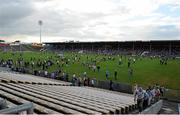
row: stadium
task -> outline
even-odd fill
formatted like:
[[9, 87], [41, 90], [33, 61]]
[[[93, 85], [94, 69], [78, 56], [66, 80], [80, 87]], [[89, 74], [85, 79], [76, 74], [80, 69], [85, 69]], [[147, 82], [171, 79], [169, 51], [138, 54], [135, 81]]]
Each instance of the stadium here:
[[[82, 1], [82, 4], [87, 5], [82, 14], [77, 8], [73, 5], [61, 2], [60, 3], [66, 6], [64, 10], [58, 8], [59, 2], [47, 1], [30, 2], [30, 3], [22, 2], [11, 3], [12, 7], [17, 8], [16, 5], [23, 9], [26, 9], [20, 6], [34, 3], [38, 8], [33, 10], [38, 12], [43, 11], [41, 8], [46, 8], [49, 19], [46, 20], [46, 14], [42, 13], [42, 15], [34, 13], [34, 16], [45, 16], [43, 21], [41, 20], [37, 21], [40, 28], [31, 26], [33, 17], [25, 17], [30, 19], [28, 27], [33, 27], [29, 30], [16, 26], [13, 31], [13, 23], [10, 27], [2, 24], [0, 35], [0, 114], [179, 114], [180, 112], [180, 41], [178, 31], [173, 30], [174, 26], [168, 26], [167, 30], [163, 27], [158, 28], [163, 35], [163, 39], [153, 39], [153, 36], [159, 36], [156, 31], [150, 39], [126, 39], [126, 37], [120, 38], [121, 33], [118, 34], [119, 38], [114, 40], [113, 37], [115, 31], [113, 26], [109, 28], [113, 38], [105, 39], [110, 34], [107, 32], [103, 33], [104, 38], [98, 37], [97, 33], [91, 33], [94, 38], [93, 40], [88, 40], [89, 36], [84, 40], [80, 37], [76, 39], [79, 29], [75, 28], [76, 34], [70, 32], [78, 21], [75, 17], [65, 18], [68, 22], [65, 21], [60, 31], [62, 35], [58, 35], [58, 26], [52, 27], [47, 20], [51, 20], [51, 13], [59, 14], [55, 11], [62, 11], [69, 15], [74, 10], [75, 15], [81, 14], [79, 17], [95, 15], [96, 21], [100, 17], [100, 25], [105, 25], [102, 20], [101, 15], [87, 6], [97, 6], [94, 4], [87, 4]], [[104, 27], [99, 31], [98, 24], [92, 25], [92, 19], [88, 28], [93, 28], [100, 33], [103, 31]], [[60, 39], [63, 35], [64, 29], [68, 33], [69, 39], [65, 37], [65, 40]], [[88, 34], [86, 32], [81, 31], [80, 34], [85, 38]], [[100, 9], [106, 3], [105, 0], [100, 2]], [[112, 16], [109, 24], [114, 25]], [[68, 21], [75, 18], [75, 23], [68, 24], [74, 20]], [[52, 12], [48, 12], [53, 9], [52, 6], [57, 6]], [[118, 31], [122, 31], [127, 28], [119, 29], [118, 27]], [[164, 39], [165, 36], [173, 38], [168, 39]], [[59, 24], [52, 20], [53, 24]], [[18, 38], [17, 33], [22, 35]], [[53, 38], [53, 34], [58, 36]], [[90, 9], [94, 12], [89, 13]], [[87, 23], [83, 29], [87, 27]], [[7, 10], [7, 15], [10, 15]], [[146, 32], [144, 27], [144, 34]], [[70, 39], [74, 37], [73, 41]], [[26, 25], [23, 21], [22, 24]], [[118, 8], [123, 6], [117, 6]], [[69, 6], [71, 10], [68, 10]], [[137, 35], [141, 35], [139, 32]], [[65, 26], [72, 25], [69, 27]]]

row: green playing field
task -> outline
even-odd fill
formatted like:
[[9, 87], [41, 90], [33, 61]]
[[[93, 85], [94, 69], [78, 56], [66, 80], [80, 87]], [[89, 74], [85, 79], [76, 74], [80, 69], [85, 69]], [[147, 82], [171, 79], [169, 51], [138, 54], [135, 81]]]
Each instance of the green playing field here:
[[[169, 59], [167, 63], [167, 65], [161, 65], [159, 62], [159, 58], [154, 58], [152, 59], [148, 57], [135, 57], [136, 60], [135, 63], [132, 63], [131, 66], [133, 70], [133, 74], [131, 78], [128, 74], [128, 56], [122, 56], [122, 65], [119, 65], [119, 60], [121, 56], [116, 55], [114, 56], [107, 56], [99, 54], [100, 55], [94, 54], [81, 54], [69, 52], [64, 53], [65, 60], [69, 59], [69, 63], [66, 65], [65, 63], [63, 67], [62, 66], [63, 61], [55, 54], [50, 52], [46, 53], [38, 52], [23, 52], [22, 56], [26, 61], [30, 61], [31, 58], [35, 58], [37, 63], [38, 59], [42, 61], [47, 59], [51, 57], [54, 62], [55, 63], [57, 62], [57, 59], [60, 63], [59, 64], [54, 64], [54, 65], [47, 70], [50, 72], [56, 71], [61, 68], [62, 70], [70, 75], [71, 78], [74, 73], [78, 76], [82, 76], [83, 72], [87, 72], [87, 76], [91, 78], [95, 78], [101, 80], [106, 80], [105, 73], [108, 70], [110, 74], [110, 79], [114, 81], [125, 83], [129, 83], [132, 84], [137, 83], [145, 87], [149, 85], [156, 84], [156, 83], [166, 87], [167, 88], [176, 89], [180, 90], [180, 59]], [[2, 58], [6, 60], [10, 58], [16, 61], [19, 56], [20, 58], [20, 53], [15, 53], [15, 55], [12, 55], [12, 52], [0, 52], [0, 61]], [[88, 64], [92, 65], [96, 60], [96, 65], [100, 65], [100, 72], [95, 71], [95, 72], [91, 69], [89, 69]], [[117, 72], [117, 80], [114, 79], [114, 73], [115, 69]], [[77, 55], [77, 60], [73, 61], [76, 55]], [[115, 59], [108, 59], [109, 57]], [[41, 68], [35, 68], [38, 69], [43, 69]], [[81, 59], [78, 61], [79, 57]]]

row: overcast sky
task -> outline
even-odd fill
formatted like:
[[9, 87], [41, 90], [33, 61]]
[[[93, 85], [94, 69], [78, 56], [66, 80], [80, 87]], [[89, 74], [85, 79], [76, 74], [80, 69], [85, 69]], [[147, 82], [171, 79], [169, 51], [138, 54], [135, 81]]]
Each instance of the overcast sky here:
[[80, 41], [117, 41], [140, 40], [180, 40], [180, 0], [0, 0], [0, 39], [5, 39], [3, 40], [10, 41], [19, 40], [23, 42], [39, 42], [39, 29], [38, 20], [43, 20], [42, 31], [42, 42], [59, 42], [71, 40]]

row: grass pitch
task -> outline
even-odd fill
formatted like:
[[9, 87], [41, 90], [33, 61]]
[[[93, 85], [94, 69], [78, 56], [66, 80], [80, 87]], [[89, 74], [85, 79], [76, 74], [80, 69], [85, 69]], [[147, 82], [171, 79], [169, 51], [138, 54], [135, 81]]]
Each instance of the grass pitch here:
[[[130, 65], [133, 69], [133, 76], [131, 77], [128, 76], [128, 67], [127, 65], [129, 56], [122, 56], [122, 65], [118, 64], [120, 56], [116, 55], [110, 57], [115, 59], [113, 60], [109, 60], [108, 58], [109, 56], [94, 54], [81, 54], [69, 52], [65, 52], [64, 55], [65, 59], [69, 60], [69, 61], [68, 65], [64, 65], [62, 68], [62, 63], [61, 58], [57, 57], [57, 55], [53, 53], [49, 52], [48, 53], [40, 52], [23, 52], [22, 56], [26, 61], [30, 61], [31, 58], [35, 58], [37, 62], [38, 59], [42, 60], [46, 60], [51, 57], [54, 62], [58, 60], [61, 64], [56, 64], [49, 68], [48, 71], [51, 72], [61, 69], [65, 72], [69, 74], [70, 78], [75, 72], [76, 76], [82, 76], [83, 72], [87, 72], [87, 76], [91, 78], [95, 78], [99, 80], [106, 80], [105, 73], [108, 70], [110, 74], [110, 79], [117, 82], [126, 83], [132, 84], [137, 83], [145, 87], [155, 84], [159, 84], [167, 88], [173, 89], [180, 90], [180, 59], [169, 59], [167, 65], [160, 65], [159, 60], [159, 58], [154, 58], [152, 59], [148, 57], [134, 57], [136, 58], [136, 62]], [[12, 58], [10, 59], [16, 60], [20, 57], [20, 53], [17, 52], [13, 57], [12, 52], [0, 52], [0, 59], [4, 59], [6, 60]], [[94, 60], [95, 62], [96, 60], [96, 64], [100, 66], [100, 72], [95, 72], [87, 66], [86, 65], [87, 63], [92, 64]], [[114, 72], [116, 69], [118, 73], [117, 76], [117, 80], [114, 79]], [[74, 58], [75, 58], [75, 54], [81, 60], [72, 62]], [[106, 58], [106, 61], [103, 61], [103, 58]], [[38, 69], [43, 69], [41, 68], [35, 68]], [[85, 65], [82, 64], [85, 63]]]

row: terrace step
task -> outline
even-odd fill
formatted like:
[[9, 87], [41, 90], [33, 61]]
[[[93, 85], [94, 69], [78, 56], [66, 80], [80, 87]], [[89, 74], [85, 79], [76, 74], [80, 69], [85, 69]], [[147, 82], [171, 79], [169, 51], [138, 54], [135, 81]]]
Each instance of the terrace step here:
[[[26, 100], [22, 98], [7, 92], [0, 90], [0, 96], [5, 98], [6, 99], [10, 102], [11, 102], [10, 106], [7, 102], [9, 108], [10, 107], [12, 106], [21, 104], [29, 102], [29, 101]], [[35, 112], [45, 114], [56, 114], [60, 112], [54, 111], [38, 104], [34, 103], [34, 108]]]
[[34, 97], [24, 93], [24, 92], [17, 90], [18, 91], [13, 90], [13, 88], [5, 84], [2, 84], [1, 82], [0, 86], [1, 84], [0, 89], [2, 90], [18, 96], [28, 100], [39, 104], [52, 109], [57, 111], [61, 113], [61, 112], [64, 113], [70, 114], [74, 113], [77, 114], [81, 114], [81, 112], [76, 111], [62, 106], [49, 102], [43, 100], [36, 97]]

